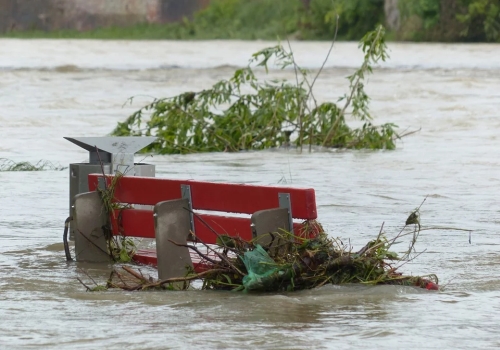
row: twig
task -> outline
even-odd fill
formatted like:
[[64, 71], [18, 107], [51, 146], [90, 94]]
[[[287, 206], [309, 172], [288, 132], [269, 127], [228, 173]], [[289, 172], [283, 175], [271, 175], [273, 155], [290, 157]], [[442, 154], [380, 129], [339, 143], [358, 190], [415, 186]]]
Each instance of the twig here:
[[337, 13], [336, 22], [336, 26], [335, 31], [334, 38], [332, 42], [327, 55], [320, 69], [317, 73], [311, 85], [310, 89], [309, 94], [312, 94], [312, 89], [314, 86], [317, 79], [321, 73], [325, 66], [330, 56], [337, 38], [339, 18], [339, 16]]
[[177, 246], [184, 247], [194, 250], [200, 257], [210, 262], [215, 265], [216, 264], [219, 262], [210, 258], [204, 254], [200, 252], [198, 248], [194, 246], [186, 244], [183, 244], [177, 243], [171, 240], [168, 241]]
[[408, 136], [421, 131], [421, 128], [420, 127], [419, 129], [412, 131], [399, 135], [398, 136], [399, 140], [400, 139], [404, 137]]
[[77, 280], [85, 287], [87, 291], [89, 291], [92, 289], [84, 283], [79, 277], [76, 277]]
[[420, 231], [433, 230], [445, 230], [460, 231], [471, 232], [474, 230], [458, 228], [448, 227], [435, 227], [431, 226], [429, 227], [421, 228]]
[[451, 282], [457, 278], [458, 277], [455, 277], [453, 278], [447, 283], [443, 286], [441, 285], [439, 286], [439, 290], [443, 291], [447, 286], [451, 284]]
[[98, 147], [95, 145], [96, 152], [100, 163], [101, 169], [103, 175], [104, 185], [104, 189], [107, 190], [107, 181], [103, 165], [103, 163], [100, 156]]
[[188, 281], [196, 279], [199, 279], [208, 274], [215, 273], [223, 272], [227, 272], [227, 269], [211, 269], [213, 270], [208, 270], [197, 274], [192, 276], [183, 277], [171, 278], [163, 280], [159, 282], [158, 281], [158, 285], [162, 285], [168, 283], [177, 282]]
[[[220, 234], [212, 227], [198, 214], [192, 210], [188, 208], [182, 208], [184, 209], [191, 213], [196, 218], [204, 225], [213, 233], [214, 233], [224, 247], [230, 250], [232, 250], [231, 248], [226, 246], [222, 238], [221, 237], [222, 235]], [[191, 232], [196, 238], [199, 242], [205, 245], [206, 245], [201, 239]]]
[[372, 246], [369, 245], [373, 242], [370, 242], [364, 246], [361, 250], [356, 253], [359, 257], [360, 256], [366, 253], [376, 247], [379, 248], [382, 243], [380, 242], [380, 238], [382, 234], [385, 222], [383, 222], [379, 231], [379, 233], [375, 242], [379, 242]]
[[406, 228], [406, 225], [405, 225], [396, 236], [389, 241], [388, 245], [388, 249], [390, 249], [395, 242], [401, 237], [408, 235], [408, 233], [402, 234], [403, 233], [405, 228]]
[[418, 212], [427, 199], [428, 197], [428, 196], [427, 194], [419, 206], [416, 210]]
[[405, 265], [405, 264], [414, 260], [419, 256], [428, 250], [426, 249], [423, 250], [423, 251], [416, 254], [413, 258], [409, 258], [409, 254], [408, 257], [408, 259], [400, 259], [405, 262], [401, 263], [403, 264], [398, 265], [396, 269], [398, 269]]
[[123, 269], [136, 278], [140, 281], [144, 283], [147, 283], [147, 280], [142, 276], [132, 269], [130, 267], [126, 266], [122, 266], [122, 270]]
[[[108, 252], [105, 251], [95, 243], [92, 241], [79, 230], [75, 230], [75, 232], [79, 233], [83, 237], [90, 243], [99, 250], [109, 256]], [[112, 255], [111, 258], [113, 258]]]
[[67, 237], [68, 233], [69, 226], [69, 222], [73, 220], [73, 219], [72, 215], [65, 220], [65, 226], [63, 234], [63, 241], [66, 259], [68, 261], [73, 261], [69, 248]]
[[112, 280], [115, 273], [115, 271], [113, 270], [111, 270], [110, 275], [108, 279], [107, 284], [106, 284], [109, 289], [110, 284], [111, 285], [113, 285]]
[[[323, 147], [330, 141], [334, 134], [336, 128], [340, 122], [340, 120], [344, 117], [346, 110], [350, 104], [359, 84], [361, 80], [362, 75], [358, 75], [355, 84], [351, 86], [351, 93], [347, 98], [343, 108], [338, 115], [337, 118], [329, 130], [322, 145]], [[374, 47], [376, 44], [381, 34], [382, 28], [380, 27], [377, 32], [376, 36], [371, 45], [368, 54], [365, 56], [368, 57], [363, 64], [360, 70], [364, 71], [368, 66], [370, 57]]]
[[84, 270], [82, 269], [79, 270], [86, 275], [96, 286], [98, 286], [97, 282]]
[[244, 273], [233, 264], [227, 257], [222, 254], [218, 252], [214, 249], [210, 247], [206, 246], [215, 253], [220, 259], [225, 261], [228, 265], [241, 275], [244, 276], [248, 275]]
[[[294, 61], [295, 63], [295, 60], [293, 52], [290, 41], [287, 36], [287, 41], [290, 52], [290, 54], [293, 62]], [[294, 68], [295, 74], [297, 88], [299, 86], [298, 71], [298, 69], [296, 65], [294, 63]]]
[[382, 235], [383, 231], [383, 229], [385, 222], [383, 222], [379, 231], [379, 233], [377, 237], [377, 241], [379, 240]]
[[123, 284], [123, 285], [127, 286], [127, 284], [123, 278], [123, 275], [117, 271], [115, 270], [113, 270], [117, 276]]
[[[200, 238], [195, 236], [200, 243], [202, 244], [217, 255], [220, 259], [225, 261], [228, 265], [236, 271], [243, 276], [247, 275], [245, 274], [240, 270], [232, 263], [231, 263], [229, 259], [222, 254], [218, 252], [200, 239], [198, 239]], [[229, 246], [228, 248], [220, 237], [222, 236], [216, 232], [212, 227], [205, 222], [206, 221], [193, 211], [188, 208], [183, 208], [193, 214], [196, 218], [197, 218], [219, 238], [219, 240], [223, 245], [226, 249], [233, 251]], [[193, 234], [193, 232], [190, 233]]]
[[329, 276], [327, 278], [322, 281], [322, 282], [315, 286], [315, 288], [317, 288], [321, 287], [327, 283], [327, 282], [333, 277]]
[[[297, 100], [299, 107], [299, 114], [298, 112], [299, 120], [299, 137], [300, 151], [302, 154], [303, 146], [303, 102], [301, 98], [300, 97], [300, 91], [297, 91]], [[300, 85], [298, 77], [298, 67], [296, 63], [295, 64], [295, 59], [291, 45], [290, 41], [287, 36], [287, 42], [290, 50], [290, 54], [293, 62], [294, 64], [294, 68], [296, 80], [296, 84], [297, 88], [298, 89]], [[312, 98], [315, 104], [315, 105], [317, 109], [317, 102], [313, 94]], [[306, 105], [308, 100], [309, 94], [305, 101]], [[309, 91], [312, 91], [312, 85], [310, 89]]]

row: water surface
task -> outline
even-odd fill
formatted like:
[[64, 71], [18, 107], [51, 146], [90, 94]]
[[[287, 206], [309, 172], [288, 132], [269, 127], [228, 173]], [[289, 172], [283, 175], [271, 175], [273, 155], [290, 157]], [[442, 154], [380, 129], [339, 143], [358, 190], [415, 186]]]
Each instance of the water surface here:
[[[377, 123], [395, 122], [401, 130], [422, 130], [398, 142], [397, 151], [348, 151], [314, 152], [276, 151], [148, 157], [145, 161], [156, 165], [158, 177], [266, 184], [284, 183], [316, 189], [319, 218], [329, 233], [359, 248], [376, 236], [383, 222], [388, 236], [396, 234], [410, 212], [429, 196], [421, 211], [423, 225], [473, 229], [471, 245], [467, 232], [448, 230], [423, 231], [416, 249], [425, 252], [401, 270], [408, 274], [436, 273], [446, 288], [441, 293], [401, 287], [329, 286], [316, 290], [264, 296], [214, 292], [130, 293], [119, 291], [88, 294], [75, 278], [87, 274], [103, 282], [110, 268], [65, 263], [62, 241], [63, 224], [68, 212], [68, 171], [0, 173], [0, 343], [6, 348], [106, 348], [113, 349], [218, 348], [258, 348], [281, 349], [328, 348], [342, 349], [373, 348], [395, 349], [423, 347], [431, 349], [499, 348], [500, 274], [499, 154], [500, 45], [390, 44], [391, 58], [370, 77], [367, 86]], [[62, 136], [104, 136], [136, 109], [155, 98], [202, 89], [231, 74], [234, 67], [245, 65], [252, 52], [275, 43], [255, 42], [197, 42], [50, 40], [0, 39], [0, 158], [36, 162], [43, 158], [62, 165], [86, 160], [86, 152], [64, 140]], [[360, 63], [361, 56], [355, 43], [339, 43], [316, 85], [315, 94], [319, 100], [335, 99], [347, 91], [345, 76]], [[330, 44], [317, 42], [292, 43], [300, 64], [315, 71], [320, 67]], [[273, 76], [295, 79], [292, 71], [272, 72]]]

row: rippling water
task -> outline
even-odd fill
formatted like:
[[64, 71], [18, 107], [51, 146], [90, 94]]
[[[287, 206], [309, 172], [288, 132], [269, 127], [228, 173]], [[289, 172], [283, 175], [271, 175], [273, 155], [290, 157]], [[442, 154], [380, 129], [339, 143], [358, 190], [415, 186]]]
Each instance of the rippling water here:
[[[376, 122], [395, 122], [402, 130], [422, 130], [400, 141], [396, 151], [345, 151], [302, 153], [275, 151], [152, 157], [145, 161], [157, 165], [157, 176], [164, 177], [265, 184], [283, 183], [316, 188], [319, 218], [329, 233], [359, 248], [376, 235], [383, 221], [388, 235], [395, 235], [408, 215], [428, 195], [422, 210], [423, 225], [473, 229], [471, 245], [467, 232], [448, 230], [423, 231], [416, 249], [425, 253], [401, 269], [408, 274], [436, 273], [446, 288], [441, 293], [401, 287], [328, 286], [317, 290], [265, 296], [213, 292], [129, 293], [124, 292], [86, 293], [75, 277], [87, 278], [82, 271], [103, 282], [110, 268], [65, 262], [61, 239], [68, 208], [68, 171], [0, 173], [0, 343], [3, 348], [122, 348], [145, 349], [184, 348], [262, 348], [285, 349], [326, 348], [442, 349], [499, 347], [500, 273], [499, 231], [500, 227], [500, 162], [499, 157], [500, 45], [395, 44], [390, 43], [391, 59], [369, 78], [368, 89]], [[63, 40], [4, 40], [0, 40], [0, 158], [36, 162], [43, 158], [62, 165], [86, 160], [86, 152], [64, 140], [62, 136], [104, 136], [130, 113], [155, 97], [169, 96], [187, 90], [199, 90], [232, 73], [233, 66], [241, 66], [256, 50], [275, 43], [253, 42], [151, 42]], [[346, 91], [345, 76], [362, 61], [356, 43], [339, 43], [315, 87], [318, 100], [335, 99]], [[313, 70], [318, 70], [328, 49], [328, 43], [304, 42], [292, 43], [300, 64]], [[294, 78], [292, 71], [272, 72], [273, 76]], [[130, 96], [136, 96], [132, 103], [125, 103]]]

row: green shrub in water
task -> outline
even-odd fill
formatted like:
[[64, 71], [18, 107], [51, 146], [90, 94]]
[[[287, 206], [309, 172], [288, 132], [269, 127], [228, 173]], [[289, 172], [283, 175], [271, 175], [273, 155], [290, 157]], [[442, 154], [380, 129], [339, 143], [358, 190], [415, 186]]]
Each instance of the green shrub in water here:
[[[313, 94], [313, 88], [317, 75], [313, 78], [295, 62], [292, 50], [288, 51], [281, 45], [264, 49], [254, 54], [248, 67], [236, 70], [231, 79], [219, 81], [209, 89], [196, 92], [186, 92], [174, 97], [157, 99], [133, 114], [125, 121], [119, 123], [113, 132], [114, 136], [155, 136], [159, 139], [144, 150], [163, 154], [252, 150], [259, 150], [276, 147], [294, 145], [298, 148], [317, 146], [332, 148], [343, 148], [394, 149], [397, 136], [393, 124], [372, 125], [372, 117], [368, 110], [369, 99], [364, 89], [364, 78], [372, 72], [372, 65], [387, 58], [383, 27], [379, 26], [376, 30], [365, 35], [360, 44], [365, 56], [361, 67], [348, 77], [349, 85], [348, 93], [336, 102], [318, 103]], [[270, 59], [282, 69], [289, 67], [295, 70], [297, 79], [293, 83], [283, 80], [258, 80], [253, 69], [263, 67], [267, 73]], [[352, 128], [345, 122], [348, 111], [356, 119], [362, 122], [362, 127]]]

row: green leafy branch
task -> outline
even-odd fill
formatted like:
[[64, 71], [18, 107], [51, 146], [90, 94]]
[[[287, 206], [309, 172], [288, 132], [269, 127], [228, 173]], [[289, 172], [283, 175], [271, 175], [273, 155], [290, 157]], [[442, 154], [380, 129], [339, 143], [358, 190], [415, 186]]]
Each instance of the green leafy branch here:
[[[307, 145], [311, 149], [314, 145], [330, 148], [347, 148], [394, 149], [397, 136], [393, 123], [374, 127], [368, 108], [369, 98], [364, 89], [364, 78], [373, 71], [373, 65], [388, 58], [383, 26], [379, 26], [376, 30], [366, 35], [359, 44], [365, 55], [361, 67], [348, 77], [349, 91], [340, 101], [345, 101], [342, 108], [330, 101], [318, 104], [312, 90], [317, 77], [310, 84], [308, 71], [300, 67], [295, 60], [291, 49], [287, 50], [282, 44], [266, 48], [254, 54], [246, 68], [237, 69], [229, 79], [219, 81], [209, 89], [196, 92], [186, 92], [173, 97], [157, 99], [134, 113], [126, 120], [118, 124], [113, 132], [114, 136], [155, 136], [159, 139], [145, 150], [162, 154], [182, 153], [258, 150], [292, 145], [300, 149]], [[270, 63], [281, 69], [294, 68], [297, 80], [293, 83], [285, 80], [262, 80], [257, 78], [255, 69], [263, 68], [268, 75]], [[359, 128], [352, 128], [347, 124], [345, 116], [350, 109], [353, 117], [365, 123]]]

